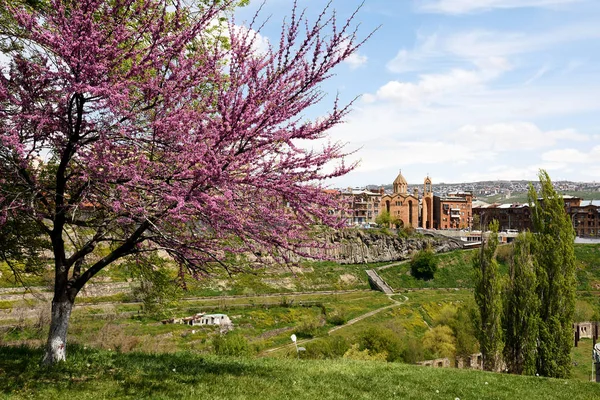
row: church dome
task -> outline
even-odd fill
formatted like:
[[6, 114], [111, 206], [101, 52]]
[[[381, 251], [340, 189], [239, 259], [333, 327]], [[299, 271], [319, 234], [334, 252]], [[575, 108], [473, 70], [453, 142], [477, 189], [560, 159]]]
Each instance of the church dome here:
[[401, 171], [396, 178], [393, 183], [396, 184], [403, 184], [407, 185], [407, 181], [406, 180], [402, 174]]
[[407, 188], [408, 184], [406, 180], [400, 171], [393, 183], [393, 187], [394, 193], [406, 194], [407, 192]]

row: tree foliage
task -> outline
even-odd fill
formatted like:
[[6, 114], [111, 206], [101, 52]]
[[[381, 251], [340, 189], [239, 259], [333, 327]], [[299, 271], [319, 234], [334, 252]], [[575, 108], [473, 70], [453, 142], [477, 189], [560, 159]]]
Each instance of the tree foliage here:
[[385, 227], [393, 226], [399, 229], [402, 225], [402, 221], [398, 218], [397, 217], [392, 215], [387, 210], [383, 210], [385, 211], [380, 212], [378, 216], [376, 217], [375, 222], [379, 225]]
[[509, 274], [509, 279], [505, 290], [503, 319], [504, 341], [504, 348], [503, 355], [508, 371], [512, 373], [532, 375], [536, 373], [536, 359], [539, 319], [539, 310], [540, 302], [536, 291], [537, 281], [533, 245], [534, 238], [532, 233], [527, 232], [519, 234], [513, 244], [513, 254]]
[[411, 275], [417, 279], [430, 280], [434, 278], [434, 275], [437, 270], [438, 260], [435, 256], [434, 252], [429, 249], [424, 249], [426, 250], [421, 250], [414, 254], [411, 260], [410, 265], [411, 271]]
[[566, 377], [570, 375], [571, 365], [570, 353], [573, 340], [572, 324], [575, 306], [575, 292], [576, 288], [574, 242], [575, 235], [570, 218], [566, 212], [563, 198], [555, 191], [547, 171], [541, 170], [539, 174], [540, 188], [539, 194], [531, 184], [528, 195], [531, 210], [534, 232], [532, 239], [536, 277], [536, 293], [539, 300], [539, 330], [537, 343], [536, 370], [540, 375], [552, 377]]
[[455, 356], [456, 350], [456, 341], [451, 327], [444, 325], [439, 325], [424, 333], [423, 342], [423, 346], [429, 357], [434, 358], [442, 358], [446, 357], [451, 358]]
[[502, 284], [498, 266], [495, 256], [496, 249], [498, 245], [498, 233], [499, 223], [495, 219], [489, 226], [490, 234], [486, 240], [482, 237], [481, 251], [477, 252], [473, 260], [475, 288], [474, 294], [480, 317], [477, 333], [483, 360], [483, 369], [490, 371], [496, 370], [502, 350], [502, 328], [501, 324], [502, 304]]
[[[43, 10], [22, 5], [19, 1], [0, 0], [0, 6], [16, 29], [0, 32], [0, 40], [19, 44], [3, 50], [9, 64], [0, 64], [0, 223], [7, 220], [11, 210], [16, 210], [45, 235], [52, 245], [55, 278], [52, 319], [46, 357], [48, 364], [64, 359], [68, 321], [75, 297], [87, 282], [110, 263], [142, 253], [163, 250], [180, 266], [180, 277], [207, 275], [215, 265], [235, 270], [232, 254], [255, 254], [256, 265], [262, 265], [261, 254], [285, 263], [291, 254], [309, 255], [308, 248], [321, 246], [308, 233], [315, 222], [334, 227], [343, 223], [331, 210], [340, 206], [321, 189], [323, 181], [347, 173], [354, 165], [343, 165], [343, 144], [329, 143], [316, 150], [303, 145], [323, 138], [329, 128], [341, 122], [350, 109], [335, 102], [329, 113], [313, 120], [302, 117], [305, 111], [324, 97], [318, 86], [331, 74], [332, 69], [356, 51], [359, 44], [351, 20], [341, 25], [326, 9], [311, 24], [294, 8], [276, 44], [263, 53], [255, 50], [256, 31], [226, 22], [223, 37], [211, 28], [235, 0], [210, 0], [197, 2], [192, 10], [184, 1], [148, 0], [49, 0]], [[338, 167], [326, 169], [333, 162]]]

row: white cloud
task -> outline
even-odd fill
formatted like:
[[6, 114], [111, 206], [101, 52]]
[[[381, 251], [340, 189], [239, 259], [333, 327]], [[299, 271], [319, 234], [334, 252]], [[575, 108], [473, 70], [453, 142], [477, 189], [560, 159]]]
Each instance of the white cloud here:
[[370, 95], [365, 98], [365, 102], [371, 102], [377, 99], [396, 102], [406, 106], [421, 106], [437, 100], [446, 94], [459, 92], [466, 93], [478, 88], [485, 83], [495, 79], [512, 67], [504, 60], [497, 57], [476, 62], [476, 68], [471, 70], [456, 68], [446, 73], [434, 74], [424, 74], [419, 76], [419, 81], [415, 83], [395, 81], [391, 81], [379, 88], [374, 96]]
[[549, 31], [536, 33], [516, 32], [506, 32], [483, 30], [474, 30], [450, 35], [441, 45], [446, 52], [469, 59], [495, 56], [504, 57], [512, 55], [532, 53], [564, 44], [587, 39], [595, 39], [600, 38], [600, 26], [596, 22], [592, 23], [582, 23], [558, 27]]
[[425, 35], [418, 35], [416, 47], [411, 52], [405, 49], [401, 49], [394, 58], [388, 62], [386, 66], [389, 71], [396, 73], [400, 73], [412, 71], [421, 70], [426, 67], [429, 61], [434, 58], [443, 55], [443, 52], [437, 34]]
[[417, 4], [417, 10], [424, 12], [451, 14], [461, 14], [485, 11], [495, 9], [521, 8], [532, 7], [553, 7], [573, 4], [586, 0], [420, 0]]
[[349, 65], [351, 69], [356, 69], [366, 64], [368, 60], [368, 57], [357, 52], [353, 53], [343, 61]]
[[[562, 140], [580, 142], [584, 142], [590, 140], [588, 136], [581, 134], [572, 129], [568, 129], [549, 131], [543, 131], [533, 123], [527, 122], [514, 122], [510, 123], [500, 123], [478, 126], [467, 124], [448, 136], [455, 141], [467, 143], [469, 147], [475, 150], [486, 150], [495, 152], [516, 151], [533, 150], [553, 146]], [[546, 160], [549, 161], [558, 161], [556, 160]]]
[[597, 164], [600, 168], [600, 146], [595, 146], [587, 152], [572, 148], [551, 150], [542, 154], [542, 159], [546, 161], [555, 162], [581, 164]]
[[[415, 47], [411, 50], [400, 49], [394, 58], [389, 61], [386, 66], [389, 71], [396, 73], [400, 73], [412, 71], [424, 71], [457, 66], [466, 63], [475, 63], [496, 58], [505, 60], [509, 57], [524, 54], [529, 55], [572, 42], [600, 38], [600, 25], [595, 22], [583, 23], [562, 26], [548, 31], [534, 33], [518, 32], [504, 32], [479, 29], [448, 34], [435, 33], [428, 35], [418, 35]], [[579, 60], [574, 67], [580, 66], [583, 62]]]

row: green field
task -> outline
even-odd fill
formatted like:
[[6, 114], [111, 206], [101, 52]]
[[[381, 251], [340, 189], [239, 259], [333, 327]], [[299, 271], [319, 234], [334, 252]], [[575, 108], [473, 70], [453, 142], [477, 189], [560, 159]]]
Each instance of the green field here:
[[0, 347], [0, 392], [5, 399], [44, 399], [55, 398], [100, 399], [108, 398], [155, 399], [311, 399], [541, 399], [592, 399], [600, 397], [600, 385], [576, 381], [507, 375], [465, 370], [437, 369], [394, 363], [350, 361], [340, 360], [307, 361], [291, 359], [253, 359], [200, 356], [187, 353], [160, 355], [133, 353], [126, 354], [73, 347], [69, 349], [69, 361], [51, 370], [38, 367], [41, 351], [24, 348]]
[[[584, 340], [573, 351], [573, 380], [561, 381], [480, 373], [471, 371], [427, 369], [393, 363], [349, 361], [341, 358], [348, 346], [359, 343], [366, 333], [376, 328], [400, 340], [403, 353], [435, 325], [443, 310], [472, 302], [472, 250], [440, 254], [438, 270], [432, 281], [420, 281], [410, 277], [409, 262], [381, 270], [380, 274], [398, 293], [391, 297], [368, 289], [365, 269], [384, 265], [342, 265], [324, 262], [304, 264], [301, 268], [264, 270], [251, 275], [223, 276], [193, 285], [187, 294], [162, 309], [162, 316], [145, 316], [140, 303], [129, 303], [131, 295], [123, 293], [78, 299], [69, 330], [70, 355], [68, 363], [54, 372], [38, 369], [39, 350], [8, 348], [1, 349], [0, 376], [0, 389], [11, 398], [65, 397], [72, 394], [85, 398], [101, 398], [114, 391], [119, 397], [190, 398], [209, 391], [212, 398], [241, 398], [327, 398], [565, 398], [570, 391], [576, 393], [571, 398], [594, 398], [597, 386], [576, 384], [590, 379], [591, 342]], [[25, 318], [16, 313], [14, 319], [4, 319], [0, 325], [0, 345], [18, 346], [24, 344], [37, 348], [44, 343], [47, 333], [48, 316], [47, 303], [32, 299], [0, 302], [0, 309], [29, 312]], [[216, 358], [213, 343], [219, 332], [217, 327], [195, 327], [160, 323], [164, 316], [182, 317], [200, 312], [225, 312], [233, 319], [236, 333], [247, 343], [249, 359]], [[576, 245], [579, 315], [600, 316], [600, 245], [581, 245]], [[298, 334], [307, 350], [300, 358], [332, 358], [326, 361], [287, 360], [296, 354], [289, 338], [292, 333]], [[104, 281], [125, 281], [129, 275], [122, 269], [107, 270]], [[510, 246], [500, 246], [501, 271], [507, 272]], [[376, 310], [375, 314], [328, 334], [342, 323]], [[344, 350], [336, 354], [324, 352], [322, 348], [343, 342]], [[290, 374], [301, 374], [296, 387], [290, 385]], [[271, 390], [273, 397], [259, 397], [263, 390]], [[219, 375], [228, 391], [219, 391]], [[419, 359], [428, 359], [421, 346]], [[383, 386], [367, 386], [370, 379]], [[404, 380], [424, 389], [414, 390]], [[313, 293], [320, 290], [336, 290], [332, 293]], [[247, 393], [243, 391], [245, 385], [254, 386]], [[351, 374], [357, 374], [359, 381], [352, 381]], [[268, 377], [272, 370], [283, 372]], [[582, 303], [591, 306], [580, 311]], [[311, 380], [318, 380], [313, 391]], [[262, 355], [278, 360], [263, 360]], [[340, 386], [349, 385], [351, 393]]]

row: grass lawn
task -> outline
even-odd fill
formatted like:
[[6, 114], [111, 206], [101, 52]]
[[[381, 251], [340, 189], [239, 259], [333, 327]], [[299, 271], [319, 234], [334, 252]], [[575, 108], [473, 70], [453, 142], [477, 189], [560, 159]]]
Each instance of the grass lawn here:
[[457, 399], [594, 399], [600, 397], [600, 385], [568, 380], [516, 376], [455, 369], [437, 369], [394, 363], [335, 360], [315, 361], [288, 359], [239, 359], [181, 353], [166, 355], [135, 353], [124, 354], [70, 347], [67, 362], [51, 370], [37, 366], [42, 352], [36, 349], [0, 347], [0, 395], [7, 399], [63, 399], [68, 398], [87, 399], [124, 398], [141, 399], [262, 399]]

